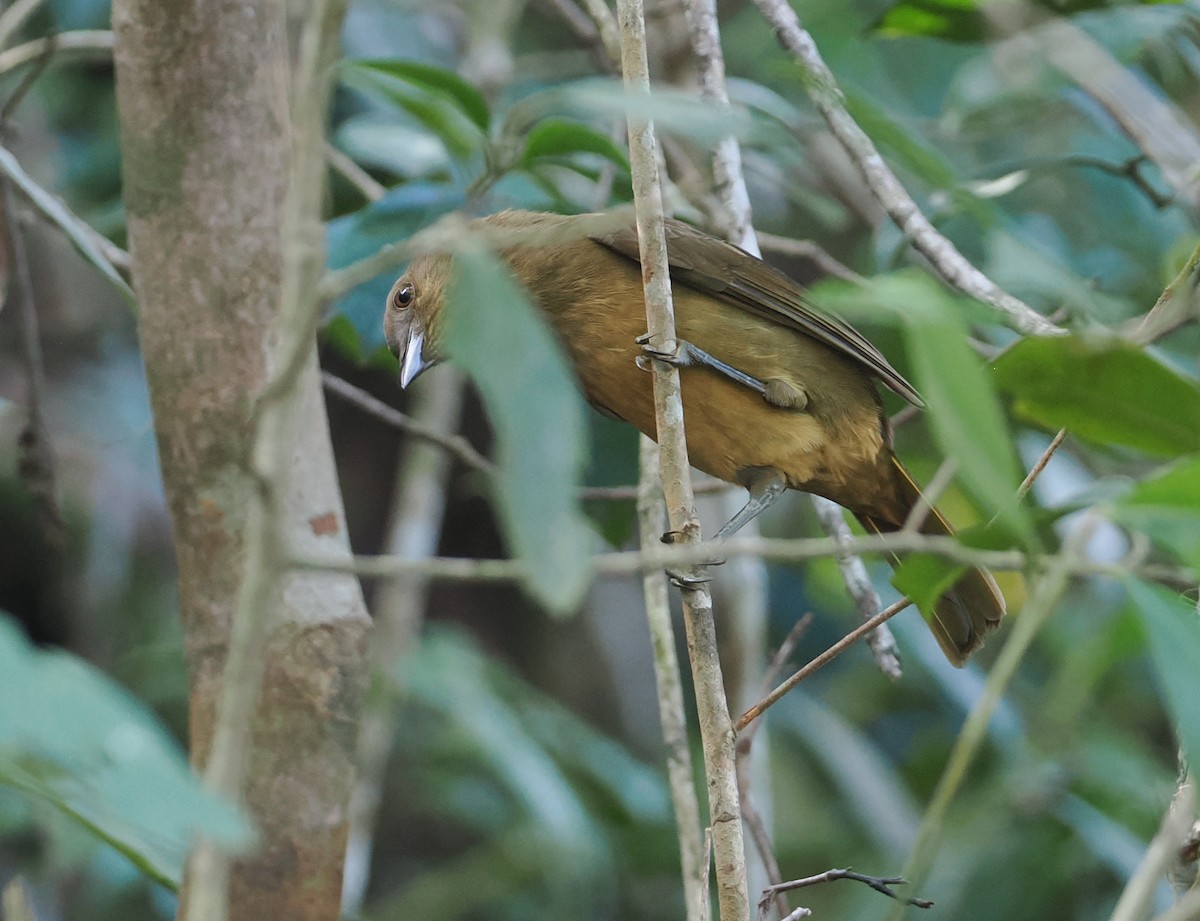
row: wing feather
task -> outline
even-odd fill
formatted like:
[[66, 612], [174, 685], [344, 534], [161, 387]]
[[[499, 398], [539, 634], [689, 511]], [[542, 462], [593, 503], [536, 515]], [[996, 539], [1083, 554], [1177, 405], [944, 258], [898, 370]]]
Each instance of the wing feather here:
[[[923, 406], [923, 401], [915, 389], [863, 335], [837, 316], [815, 308], [799, 283], [738, 247], [715, 238], [680, 221], [668, 220], [666, 226], [668, 257], [672, 280], [717, 297], [752, 314], [814, 338], [860, 364], [892, 390], [914, 405]], [[636, 226], [629, 225], [611, 232], [593, 235], [591, 239], [634, 261], [640, 260]]]

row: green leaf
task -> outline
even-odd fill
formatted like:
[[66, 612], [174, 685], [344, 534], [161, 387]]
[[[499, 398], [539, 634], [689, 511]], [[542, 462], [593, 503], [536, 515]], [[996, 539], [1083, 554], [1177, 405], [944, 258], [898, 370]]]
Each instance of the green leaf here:
[[1117, 501], [1113, 509], [1114, 518], [1123, 525], [1142, 532], [1186, 563], [1200, 566], [1200, 491], [1200, 459], [1192, 457], [1165, 467], [1136, 485]]
[[375, 71], [436, 93], [450, 97], [481, 131], [486, 132], [490, 124], [490, 110], [485, 96], [474, 86], [451, 70], [416, 61], [391, 59], [358, 59], [348, 63], [357, 68]]
[[11, 620], [0, 615], [0, 759], [0, 782], [56, 807], [117, 849], [158, 882], [174, 888], [180, 880], [184, 860], [197, 833], [234, 850], [250, 844], [251, 831], [233, 806], [203, 791], [176, 745], [143, 706], [126, 691], [86, 663], [67, 654], [34, 650]]
[[1014, 397], [1014, 410], [1026, 419], [1051, 429], [1063, 428], [1098, 443], [1131, 447], [1153, 455], [1172, 456], [1200, 451], [1200, 388], [1128, 342], [1074, 337], [1029, 337], [998, 357], [993, 367], [996, 385]]
[[95, 239], [98, 235], [66, 206], [63, 202], [40, 186], [24, 171], [19, 162], [7, 149], [0, 147], [0, 168], [42, 214], [61, 229], [81, 255], [96, 268], [132, 303], [136, 300], [134, 292], [96, 244]]
[[[901, 0], [893, 5], [875, 22], [874, 29], [887, 36], [906, 36], [917, 35], [935, 37], [958, 42], [979, 42], [996, 35], [996, 29], [983, 9], [987, 6], [1018, 6], [1013, 0]], [[1112, 7], [1112, 0], [1035, 0], [1035, 4], [1049, 10], [1054, 16]], [[1140, 0], [1142, 4], [1165, 3], [1177, 3], [1181, 0]]]
[[743, 137], [752, 123], [744, 108], [718, 106], [695, 95], [676, 90], [654, 88], [649, 95], [630, 92], [616, 79], [588, 78], [532, 94], [511, 107], [506, 114], [503, 135], [518, 137], [532, 131], [539, 122], [555, 116], [565, 116], [577, 119], [595, 119], [632, 118], [652, 121], [660, 134], [673, 134], [708, 145], [731, 136]]
[[876, 280], [872, 285], [872, 298], [902, 315], [906, 325], [906, 342], [917, 389], [927, 402], [932, 431], [942, 452], [957, 463], [957, 479], [989, 515], [1000, 515], [1002, 524], [1027, 539], [1033, 534], [1014, 496], [1022, 478], [1005, 420], [988, 376], [967, 344], [968, 333], [958, 302], [934, 281], [920, 274], [901, 273]]
[[579, 153], [592, 153], [606, 158], [628, 173], [631, 168], [624, 152], [611, 138], [583, 123], [555, 118], [548, 118], [540, 121], [527, 134], [520, 164], [527, 169], [532, 167], [537, 159], [543, 157], [564, 157]]
[[932, 554], [913, 553], [905, 555], [893, 574], [892, 583], [896, 589], [909, 597], [928, 622], [931, 618], [934, 607], [940, 598], [968, 567]]
[[415, 82], [402, 66], [393, 67], [387, 62], [365, 61], [346, 61], [341, 64], [341, 80], [346, 85], [383, 98], [411, 115], [437, 135], [453, 155], [464, 159], [480, 152], [486, 139], [486, 133], [477, 121], [478, 114], [466, 109], [459, 97], [443, 88], [423, 82]]
[[1130, 579], [1124, 586], [1146, 633], [1152, 663], [1163, 700], [1174, 723], [1189, 763], [1200, 764], [1200, 710], [1195, 705], [1200, 696], [1200, 620], [1194, 603], [1165, 588]]
[[529, 569], [527, 588], [553, 611], [566, 612], [578, 604], [589, 581], [591, 534], [579, 509], [577, 489], [586, 454], [585, 412], [574, 377], [553, 336], [506, 269], [492, 254], [464, 248], [455, 255], [453, 275], [448, 293], [444, 334], [447, 353], [471, 374], [482, 395], [496, 434], [497, 487], [495, 499], [510, 549]]

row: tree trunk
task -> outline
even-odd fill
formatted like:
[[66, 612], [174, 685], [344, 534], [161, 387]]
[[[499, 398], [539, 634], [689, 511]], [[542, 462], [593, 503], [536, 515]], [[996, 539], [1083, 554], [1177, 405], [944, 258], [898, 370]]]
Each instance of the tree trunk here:
[[[163, 480], [174, 528], [190, 690], [191, 748], [195, 764], [203, 764], [211, 741], [235, 601], [243, 577], [247, 511], [257, 488], [250, 471], [253, 409], [270, 375], [283, 277], [283, 220], [289, 170], [288, 72], [283, 10], [278, 0], [115, 0], [113, 18], [126, 209], [143, 356], [152, 400]], [[345, 576], [289, 575], [275, 596], [264, 682], [255, 721], [243, 801], [260, 829], [260, 847], [233, 867], [229, 918], [335, 919], [338, 915], [347, 810], [363, 681], [363, 650], [367, 619], [358, 584]], [[301, 551], [338, 555], [349, 551], [315, 358], [310, 357], [295, 394], [291, 474], [281, 494], [285, 541]]]

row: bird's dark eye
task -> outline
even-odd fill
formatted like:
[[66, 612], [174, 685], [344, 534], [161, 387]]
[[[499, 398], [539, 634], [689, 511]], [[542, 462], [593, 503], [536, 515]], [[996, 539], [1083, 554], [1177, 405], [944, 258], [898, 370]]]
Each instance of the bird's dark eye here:
[[411, 305], [415, 297], [415, 290], [412, 284], [406, 283], [398, 288], [393, 295], [393, 305], [398, 309], [405, 309]]

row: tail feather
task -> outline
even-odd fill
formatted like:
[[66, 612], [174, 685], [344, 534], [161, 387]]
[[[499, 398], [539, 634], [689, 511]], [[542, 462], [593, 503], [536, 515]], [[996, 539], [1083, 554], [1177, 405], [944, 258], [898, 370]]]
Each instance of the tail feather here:
[[[935, 605], [930, 627], [947, 658], [956, 666], [962, 667], [971, 653], [981, 646], [987, 634], [996, 628], [1005, 613], [1004, 599], [993, 577], [984, 569], [970, 568], [943, 595]], [[921, 490], [894, 454], [890, 459], [896, 487], [896, 506], [885, 516], [858, 512], [857, 517], [867, 530], [881, 534], [900, 530], [912, 509], [921, 499]], [[920, 528], [922, 534], [952, 536], [953, 529], [937, 509], [931, 507]], [[893, 555], [893, 565], [900, 561]]]

